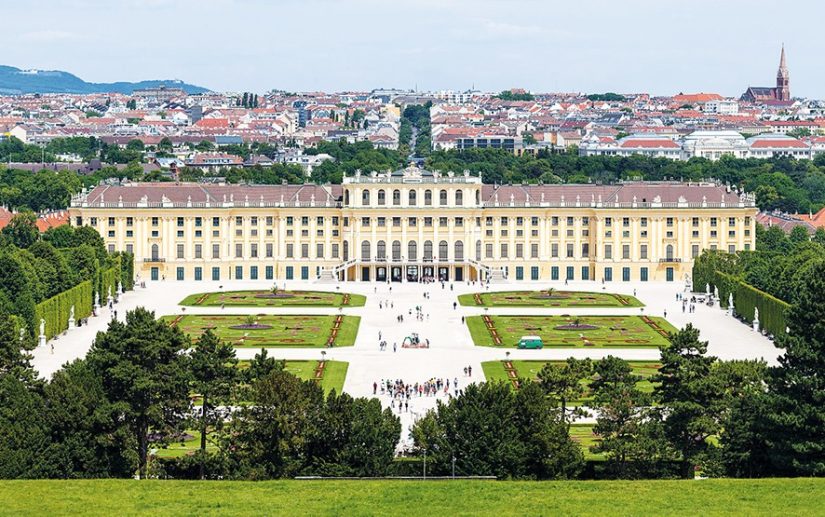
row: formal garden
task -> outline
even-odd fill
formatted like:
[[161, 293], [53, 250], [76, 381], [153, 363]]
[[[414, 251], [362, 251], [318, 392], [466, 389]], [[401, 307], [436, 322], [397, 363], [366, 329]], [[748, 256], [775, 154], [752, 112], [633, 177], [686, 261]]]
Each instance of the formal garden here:
[[172, 326], [176, 326], [193, 339], [201, 335], [205, 330], [210, 329], [222, 340], [238, 348], [287, 347], [300, 348], [353, 346], [360, 322], [360, 316], [336, 315], [173, 315], [160, 318]]
[[[518, 360], [506, 360], [502, 361], [488, 361], [481, 364], [487, 381], [507, 381], [516, 389], [520, 381], [527, 380], [535, 381], [539, 373], [546, 364], [558, 367], [563, 367], [566, 361]], [[658, 361], [631, 361], [627, 361], [631, 369], [631, 374], [640, 377], [636, 385], [636, 389], [643, 393], [652, 394], [655, 385], [650, 379], [653, 375], [657, 374], [662, 363]], [[582, 379], [580, 383], [584, 388], [584, 392], [580, 398], [571, 401], [572, 403], [586, 405], [592, 401], [593, 395], [590, 385], [597, 375], [594, 371], [589, 378]]]
[[273, 289], [267, 290], [224, 291], [192, 294], [179, 303], [184, 306], [224, 306], [247, 307], [363, 307], [367, 298], [363, 295], [337, 292], [290, 290]]
[[551, 288], [546, 290], [534, 291], [509, 291], [476, 293], [460, 295], [457, 300], [463, 306], [504, 307], [537, 307], [560, 308], [602, 308], [643, 307], [643, 303], [633, 296], [601, 292], [562, 291]]
[[489, 315], [467, 317], [466, 321], [475, 346], [494, 346], [515, 347], [522, 336], [539, 336], [546, 347], [617, 347], [626, 348], [649, 347], [661, 347], [669, 345], [668, 334], [677, 330], [663, 318], [644, 316], [513, 316]]

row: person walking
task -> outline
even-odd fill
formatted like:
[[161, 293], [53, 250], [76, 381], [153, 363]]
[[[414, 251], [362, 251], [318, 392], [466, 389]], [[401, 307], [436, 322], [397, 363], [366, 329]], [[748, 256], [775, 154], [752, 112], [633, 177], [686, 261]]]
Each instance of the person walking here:
[[396, 352], [397, 348], [397, 344], [398, 343], [394, 342], [393, 347], [393, 352]]
[[376, 395], [377, 391], [377, 384], [375, 381], [373, 384], [373, 395]]

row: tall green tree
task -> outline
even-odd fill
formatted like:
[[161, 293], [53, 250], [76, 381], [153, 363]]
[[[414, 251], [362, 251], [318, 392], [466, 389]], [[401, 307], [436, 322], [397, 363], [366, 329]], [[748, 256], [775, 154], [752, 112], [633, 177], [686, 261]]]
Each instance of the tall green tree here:
[[199, 426], [201, 434], [200, 453], [201, 457], [200, 468], [200, 478], [205, 479], [205, 470], [207, 439], [210, 428], [219, 427], [223, 421], [222, 415], [216, 410], [219, 405], [229, 403], [239, 377], [236, 358], [234, 348], [227, 343], [221, 341], [215, 333], [208, 329], [203, 333], [195, 344], [190, 354], [190, 367], [192, 382], [192, 390], [201, 396], [202, 402]]
[[659, 383], [654, 392], [662, 407], [664, 414], [664, 430], [671, 444], [680, 453], [681, 469], [681, 477], [692, 478], [698, 461], [708, 449], [708, 438], [718, 433], [720, 426], [717, 418], [722, 398], [721, 390], [712, 374], [712, 368], [715, 358], [707, 355], [707, 342], [699, 341], [699, 331], [689, 323], [685, 328], [669, 335], [670, 344], [661, 351], [661, 358], [662, 367], [652, 381]]
[[778, 473], [809, 476], [825, 476], [825, 373], [825, 261], [819, 261], [810, 267], [808, 278], [800, 285], [793, 304], [786, 316], [789, 333], [777, 336], [776, 345], [785, 351], [779, 358], [779, 366], [771, 370], [769, 380], [769, 411], [767, 415], [767, 439], [770, 457]]
[[587, 381], [592, 374], [592, 362], [588, 359], [578, 359], [570, 357], [563, 365], [556, 365], [548, 362], [544, 365], [537, 375], [537, 381], [544, 390], [546, 394], [558, 403], [561, 409], [561, 418], [567, 424], [568, 428], [577, 417], [586, 415], [586, 411], [580, 407], [570, 408], [572, 402], [581, 399], [587, 390]]
[[138, 474], [140, 478], [146, 478], [149, 443], [156, 441], [163, 442], [172, 433], [177, 432], [184, 421], [189, 404], [189, 382], [186, 357], [183, 353], [190, 345], [188, 338], [177, 328], [155, 319], [154, 313], [140, 307], [127, 313], [125, 323], [113, 319], [105, 333], [99, 333], [87, 358], [92, 369], [101, 377], [106, 395], [109, 401], [117, 406], [133, 436], [138, 460]]

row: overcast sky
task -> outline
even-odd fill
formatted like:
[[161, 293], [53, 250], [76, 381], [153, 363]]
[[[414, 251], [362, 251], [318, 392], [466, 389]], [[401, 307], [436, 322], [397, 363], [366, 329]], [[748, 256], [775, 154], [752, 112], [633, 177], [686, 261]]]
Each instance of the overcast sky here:
[[785, 42], [793, 95], [825, 98], [825, 67], [823, 63], [825, 0], [786, 1], [740, 0], [584, 0], [557, 2], [552, 0], [195, 0], [1, 0], [4, 38], [0, 64], [29, 68], [66, 70], [92, 82], [177, 78], [216, 90], [339, 90], [385, 87], [458, 90], [472, 87], [490, 92], [520, 86], [534, 91], [637, 92], [660, 94], [703, 91], [738, 97], [748, 85], [773, 86], [781, 43]]

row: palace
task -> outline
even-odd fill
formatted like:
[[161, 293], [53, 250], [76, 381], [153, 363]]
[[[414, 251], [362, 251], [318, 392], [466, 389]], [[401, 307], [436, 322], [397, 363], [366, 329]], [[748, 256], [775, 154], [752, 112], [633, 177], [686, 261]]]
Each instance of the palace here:
[[234, 185], [186, 183], [130, 183], [102, 185], [73, 197], [69, 211], [72, 225], [91, 225], [101, 234], [109, 249], [134, 252], [137, 275], [152, 280], [304, 279], [412, 282], [427, 279], [458, 281], [508, 278], [512, 281], [584, 280], [599, 281], [675, 281], [690, 273], [693, 261], [704, 249], [745, 250], [755, 247], [755, 197], [713, 183], [631, 182], [612, 185], [484, 185], [478, 176], [432, 172], [411, 166], [394, 172], [361, 174], [345, 178], [342, 185]]

